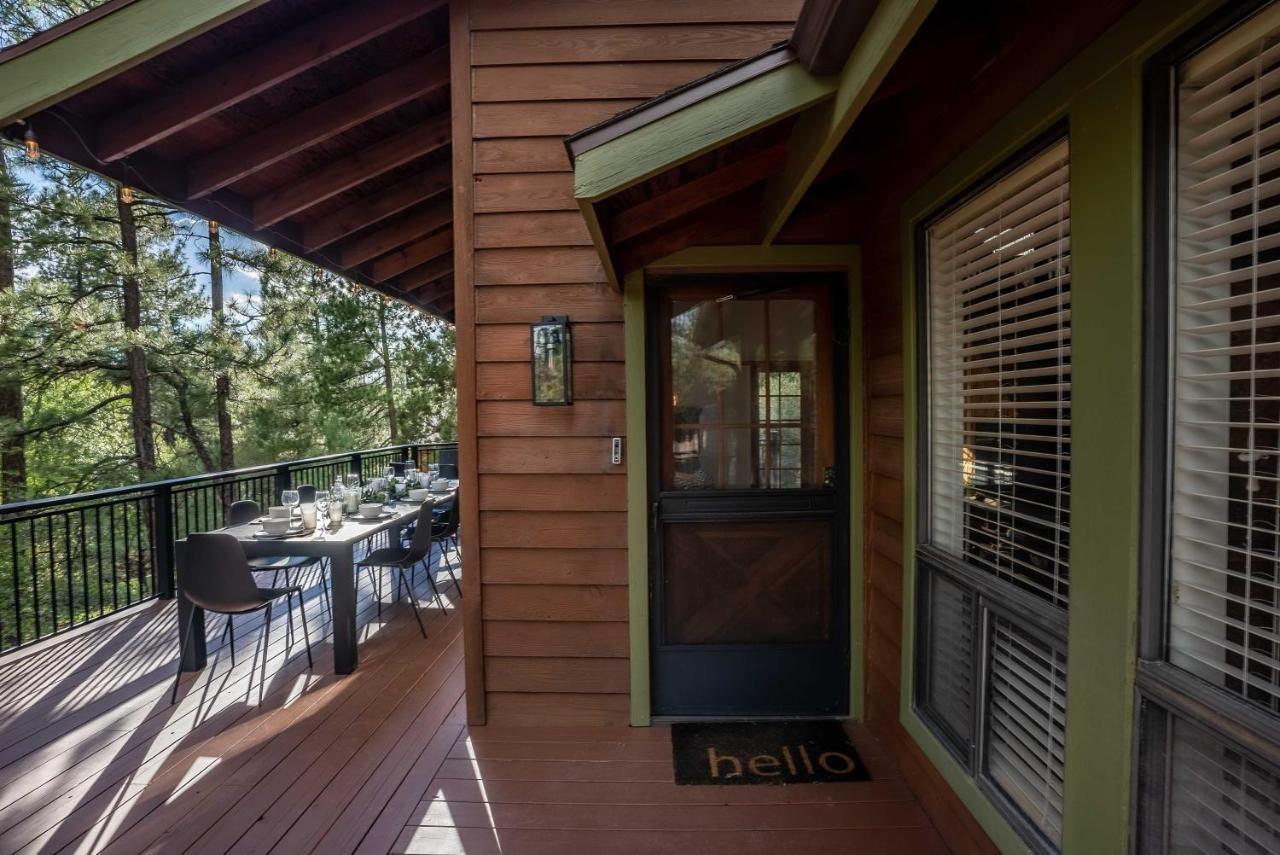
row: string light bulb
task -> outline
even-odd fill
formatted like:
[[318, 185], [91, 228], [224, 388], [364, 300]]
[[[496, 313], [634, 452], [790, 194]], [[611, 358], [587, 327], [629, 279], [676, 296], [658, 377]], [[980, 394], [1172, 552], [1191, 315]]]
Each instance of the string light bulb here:
[[127, 205], [133, 204], [134, 200], [134, 192], [132, 187], [128, 185], [122, 185], [120, 189], [120, 197], [122, 202]]
[[41, 155], [41, 151], [39, 141], [32, 127], [28, 126], [24, 135], [24, 146], [27, 159], [33, 162], [38, 161]]
[[273, 247], [269, 247], [267, 255], [269, 260], [274, 260], [278, 258], [279, 252], [277, 248]]
[[209, 235], [215, 237], [219, 234], [220, 228], [218, 221], [214, 220], [210, 220], [208, 223], [208, 227]]

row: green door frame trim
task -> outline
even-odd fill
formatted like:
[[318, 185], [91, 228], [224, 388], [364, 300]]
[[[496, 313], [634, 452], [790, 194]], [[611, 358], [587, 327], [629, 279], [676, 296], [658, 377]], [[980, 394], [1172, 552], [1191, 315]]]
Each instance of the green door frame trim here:
[[[1062, 851], [1069, 852], [1128, 852], [1131, 844], [1131, 796], [1134, 771], [1135, 674], [1138, 609], [1142, 373], [1143, 226], [1142, 71], [1146, 59], [1221, 4], [1222, 0], [1144, 0], [1080, 53], [969, 148], [928, 181], [903, 207], [900, 228], [904, 335], [905, 479], [909, 498], [917, 493], [917, 312], [915, 230], [934, 211], [1051, 127], [1065, 120], [1070, 128], [1071, 158], [1073, 297], [1073, 445], [1089, 451], [1074, 456], [1072, 482], [1072, 567], [1068, 639], [1068, 702]], [[1005, 852], [1028, 851], [1027, 844], [914, 711], [916, 504], [909, 499], [905, 510], [901, 723], [991, 838]]]
[[623, 296], [624, 306], [627, 451], [627, 505], [631, 722], [633, 726], [648, 726], [651, 722], [649, 635], [649, 505], [648, 486], [644, 274], [649, 273], [672, 274], [702, 272], [730, 273], [847, 271], [850, 335], [848, 400], [852, 408], [849, 423], [850, 471], [849, 503], [850, 605], [850, 718], [861, 719], [864, 710], [863, 517], [863, 484], [864, 436], [862, 324], [860, 250], [850, 245], [698, 246], [682, 250], [627, 274]]
[[0, 55], [0, 128], [24, 119], [113, 75], [133, 67], [162, 52], [267, 2], [267, 0], [137, 0], [4, 62]]

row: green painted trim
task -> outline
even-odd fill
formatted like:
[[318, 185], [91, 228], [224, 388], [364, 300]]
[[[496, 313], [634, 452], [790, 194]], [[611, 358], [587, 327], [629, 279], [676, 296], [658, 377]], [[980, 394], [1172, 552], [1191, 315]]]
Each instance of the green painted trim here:
[[630, 663], [630, 713], [632, 726], [649, 726], [651, 717], [649, 619], [649, 555], [647, 459], [646, 318], [642, 271], [627, 275], [623, 294], [625, 377], [626, 382], [628, 583]]
[[600, 259], [607, 280], [614, 288], [621, 289], [623, 283], [618, 276], [610, 248], [601, 227], [594, 203], [584, 199], [578, 199], [578, 204], [594, 246]]
[[792, 62], [639, 128], [578, 156], [575, 162], [575, 197], [596, 202], [648, 178], [804, 109], [832, 95], [837, 87], [834, 79], [811, 76], [799, 63]]
[[[910, 198], [903, 209], [901, 242], [904, 273], [905, 478], [911, 495], [917, 478], [916, 451], [920, 429], [914, 404], [917, 391], [915, 229], [928, 215], [1064, 117], [1070, 121], [1073, 225], [1073, 441], [1090, 451], [1073, 459], [1073, 531], [1069, 649], [1067, 759], [1064, 803], [1063, 852], [1126, 852], [1129, 848], [1134, 725], [1133, 686], [1137, 623], [1141, 375], [1142, 227], [1141, 74], [1144, 60], [1214, 8], [1222, 0], [1146, 0], [1095, 41]], [[908, 502], [905, 519], [901, 723], [1002, 851], [1027, 851], [1027, 845], [913, 711], [916, 506]]]
[[791, 133], [783, 172], [769, 181], [765, 191], [763, 244], [772, 243], [888, 72], [935, 4], [935, 0], [881, 0], [842, 70], [835, 96], [811, 108], [800, 117]]
[[855, 246], [839, 245], [699, 246], [682, 250], [627, 275], [623, 293], [628, 461], [627, 467], [629, 618], [632, 726], [647, 726], [651, 722], [649, 603], [649, 504], [647, 470], [646, 353], [644, 281], [645, 273], [738, 272], [847, 270], [851, 339], [849, 351], [849, 401], [855, 406], [850, 415], [850, 717], [861, 719], [865, 709], [865, 677], [863, 668], [865, 611], [864, 602], [863, 524], [864, 486], [862, 459], [864, 455], [864, 413], [856, 408], [863, 402], [864, 367], [859, 335], [862, 316], [860, 250]]
[[173, 46], [196, 36], [266, 2], [261, 0], [138, 0], [130, 4], [0, 65], [0, 126], [9, 125], [90, 87], [115, 74], [139, 64]]

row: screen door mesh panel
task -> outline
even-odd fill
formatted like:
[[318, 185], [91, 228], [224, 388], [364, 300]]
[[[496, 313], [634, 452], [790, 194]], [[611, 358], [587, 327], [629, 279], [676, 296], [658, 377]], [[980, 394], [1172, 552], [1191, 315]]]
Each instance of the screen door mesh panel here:
[[1065, 755], [1066, 684], [1066, 654], [1014, 625], [998, 615], [992, 622], [988, 672], [988, 712], [984, 771], [1008, 798], [1055, 846], [1060, 845]]
[[929, 575], [928, 636], [926, 644], [927, 678], [922, 701], [931, 714], [949, 730], [957, 747], [967, 759], [973, 735], [973, 709], [975, 698], [974, 647], [977, 613], [974, 595], [935, 571]]
[[1169, 661], [1272, 712], [1280, 713], [1280, 603], [1277, 573], [1277, 530], [1280, 525], [1280, 146], [1280, 44], [1274, 7], [1193, 55], [1178, 67], [1176, 164], [1175, 269], [1173, 288], [1172, 501], [1170, 529]]
[[1208, 731], [1181, 719], [1174, 718], [1170, 766], [1169, 820], [1170, 824], [1169, 851], [1175, 853], [1248, 853], [1252, 855], [1272, 855], [1280, 850], [1280, 771], [1231, 747]]
[[1071, 413], [1071, 315], [1069, 147], [1063, 139], [996, 181], [929, 228], [927, 235], [929, 327], [930, 484], [929, 542], [937, 548], [1065, 609], [1068, 595]]

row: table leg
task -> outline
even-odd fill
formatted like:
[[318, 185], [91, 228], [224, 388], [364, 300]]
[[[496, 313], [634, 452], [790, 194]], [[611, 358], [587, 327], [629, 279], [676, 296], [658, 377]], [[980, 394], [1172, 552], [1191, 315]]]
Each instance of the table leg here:
[[354, 672], [358, 663], [356, 613], [356, 590], [352, 548], [348, 547], [331, 554], [330, 559], [333, 629], [334, 673], [347, 674]]
[[185, 632], [187, 645], [182, 658], [181, 669], [185, 671], [199, 671], [205, 667], [207, 658], [204, 613], [203, 609], [194, 605], [179, 592], [176, 598], [178, 602], [178, 625], [179, 641], [181, 645]]

